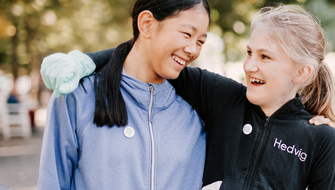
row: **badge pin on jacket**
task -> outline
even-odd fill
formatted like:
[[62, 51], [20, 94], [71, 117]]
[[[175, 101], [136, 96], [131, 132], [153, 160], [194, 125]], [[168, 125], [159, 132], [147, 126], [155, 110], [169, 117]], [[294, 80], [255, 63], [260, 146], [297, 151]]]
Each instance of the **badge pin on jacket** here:
[[252, 125], [250, 124], [245, 124], [243, 127], [243, 132], [246, 136], [247, 135], [251, 134], [252, 130]]
[[125, 127], [123, 133], [124, 131], [124, 135], [128, 138], [132, 138], [135, 134], [135, 131], [132, 127], [128, 126], [129, 127]]

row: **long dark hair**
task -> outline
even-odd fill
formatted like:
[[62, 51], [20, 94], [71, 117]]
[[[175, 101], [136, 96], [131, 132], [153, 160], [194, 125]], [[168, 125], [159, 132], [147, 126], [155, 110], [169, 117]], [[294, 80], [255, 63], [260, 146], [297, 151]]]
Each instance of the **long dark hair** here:
[[207, 12], [210, 19], [210, 11], [209, 6], [206, 0], [137, 0], [132, 11], [132, 17], [133, 37], [132, 39], [121, 44], [116, 48], [111, 59], [104, 67], [96, 73], [94, 82], [95, 88], [95, 98], [96, 106], [95, 104], [94, 122], [98, 127], [102, 127], [104, 125], [109, 125], [109, 127], [116, 125], [119, 127], [127, 125], [128, 119], [126, 106], [120, 90], [121, 80], [121, 75], [124, 62], [126, 58], [133, 46], [139, 35], [139, 32], [137, 22], [138, 17], [141, 12], [147, 10], [151, 12], [157, 21], [162, 21], [167, 18], [175, 15], [182, 11], [190, 9], [201, 3], [202, 3]]

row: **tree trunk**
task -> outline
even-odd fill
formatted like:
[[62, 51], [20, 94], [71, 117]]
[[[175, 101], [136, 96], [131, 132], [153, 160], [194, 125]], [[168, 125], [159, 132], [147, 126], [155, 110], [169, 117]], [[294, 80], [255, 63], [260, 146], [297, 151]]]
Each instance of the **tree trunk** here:
[[12, 60], [11, 58], [12, 64], [11, 63], [12, 67], [12, 73], [14, 78], [14, 82], [18, 77], [18, 73], [19, 65], [17, 52], [18, 42], [19, 42], [18, 35], [18, 27], [17, 23], [13, 23], [16, 28], [16, 32], [14, 36], [13, 36], [11, 40], [12, 46]]

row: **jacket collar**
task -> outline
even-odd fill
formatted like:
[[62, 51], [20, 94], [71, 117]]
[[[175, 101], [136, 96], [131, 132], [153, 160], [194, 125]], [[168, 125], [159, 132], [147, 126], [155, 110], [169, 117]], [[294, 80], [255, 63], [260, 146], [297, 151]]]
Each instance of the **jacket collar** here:
[[302, 100], [301, 96], [297, 93], [295, 98], [291, 100], [285, 104], [278, 110], [274, 113], [277, 114], [274, 116], [278, 116], [278, 117], [287, 115], [295, 113], [300, 111], [304, 109], [305, 107], [302, 101]]
[[150, 105], [151, 93], [150, 86], [152, 86], [154, 91], [153, 94], [153, 107], [156, 108], [160, 109], [164, 109], [170, 106], [175, 100], [177, 96], [174, 89], [170, 83], [166, 80], [163, 83], [159, 84], [146, 83], [135, 78], [123, 72], [122, 75], [121, 85], [121, 89], [124, 90], [123, 97], [127, 96], [132, 99], [137, 103], [137, 105], [143, 109], [148, 110]]
[[[297, 93], [295, 97], [286, 103], [280, 108], [271, 115], [271, 118], [279, 118], [285, 116], [291, 115], [300, 111], [304, 109], [305, 107], [302, 101], [302, 100], [301, 96]], [[253, 105], [257, 107], [256, 110], [257, 112], [261, 114], [265, 117], [267, 116], [265, 114], [259, 106]]]

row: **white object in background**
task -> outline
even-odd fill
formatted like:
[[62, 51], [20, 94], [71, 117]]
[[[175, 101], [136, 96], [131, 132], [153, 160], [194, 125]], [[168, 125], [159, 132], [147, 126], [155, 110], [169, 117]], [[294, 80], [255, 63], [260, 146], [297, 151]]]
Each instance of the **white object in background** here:
[[8, 114], [7, 103], [7, 95], [4, 95], [0, 90], [0, 128], [2, 129], [2, 133], [5, 139], [7, 140], [7, 137], [10, 132], [9, 130], [10, 130], [8, 121], [7, 112]]
[[11, 137], [16, 136], [21, 136], [25, 138], [25, 139], [29, 139], [31, 136], [31, 125], [28, 108], [27, 109], [19, 103], [6, 103], [2, 112], [6, 112], [2, 115], [2, 119], [5, 120], [4, 124], [2, 127], [2, 131], [4, 138], [4, 140], [9, 140]]

